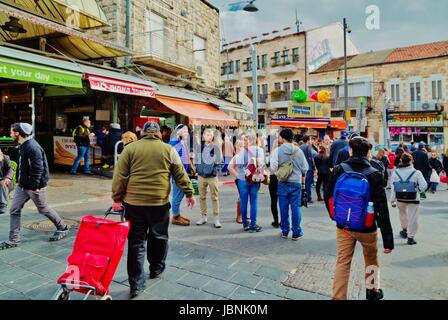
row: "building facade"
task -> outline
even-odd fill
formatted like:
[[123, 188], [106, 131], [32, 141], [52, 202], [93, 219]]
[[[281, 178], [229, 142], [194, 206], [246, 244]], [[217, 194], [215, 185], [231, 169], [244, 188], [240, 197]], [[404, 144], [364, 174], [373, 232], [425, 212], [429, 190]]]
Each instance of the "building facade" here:
[[[376, 143], [384, 143], [384, 113], [387, 108], [389, 115], [386, 125], [387, 138], [393, 143], [403, 142], [425, 142], [439, 149], [446, 147], [448, 141], [447, 116], [448, 64], [448, 41], [433, 43], [367, 53], [349, 57], [348, 68], [348, 107], [347, 116], [352, 130], [363, 132], [370, 140]], [[310, 91], [315, 90], [325, 89], [333, 91], [332, 112], [334, 116], [343, 114], [345, 101], [344, 94], [344, 78], [343, 59], [334, 59], [309, 75], [309, 83]]]

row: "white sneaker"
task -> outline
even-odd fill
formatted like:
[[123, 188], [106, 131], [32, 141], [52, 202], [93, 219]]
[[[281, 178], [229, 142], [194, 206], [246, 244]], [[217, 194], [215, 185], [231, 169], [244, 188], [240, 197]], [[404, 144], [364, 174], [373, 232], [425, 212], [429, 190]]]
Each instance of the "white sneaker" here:
[[219, 220], [220, 219], [216, 219], [214, 222], [214, 227], [217, 228], [222, 228], [222, 226]]
[[208, 217], [204, 216], [195, 224], [198, 225], [203, 225], [207, 223], [207, 218]]

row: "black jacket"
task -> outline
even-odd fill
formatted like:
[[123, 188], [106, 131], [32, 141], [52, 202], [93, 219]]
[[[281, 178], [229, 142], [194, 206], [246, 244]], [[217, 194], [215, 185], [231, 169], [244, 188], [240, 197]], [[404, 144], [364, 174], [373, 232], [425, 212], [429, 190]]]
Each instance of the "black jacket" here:
[[[371, 201], [374, 203], [375, 213], [375, 223], [371, 228], [360, 231], [356, 230], [357, 232], [368, 233], [376, 231], [378, 226], [380, 228], [383, 240], [384, 249], [394, 249], [394, 240], [392, 228], [389, 216], [388, 202], [383, 184], [383, 176], [379, 171], [368, 176], [370, 188]], [[327, 209], [329, 212], [329, 201], [333, 196], [335, 186], [337, 179], [344, 173], [343, 166], [337, 165], [330, 176], [324, 196]], [[354, 171], [359, 172], [371, 165], [367, 159], [358, 157], [351, 157], [346, 162]], [[342, 225], [337, 227], [343, 229]]]
[[417, 150], [412, 153], [414, 164], [414, 168], [422, 172], [422, 173], [426, 180], [428, 180], [431, 174], [432, 170], [431, 166], [430, 166], [428, 154], [424, 151], [420, 150]]
[[340, 150], [343, 149], [348, 145], [348, 140], [344, 137], [342, 137], [338, 140], [333, 142], [332, 146], [331, 144], [329, 159], [331, 168], [333, 168], [336, 164], [337, 156]]
[[430, 158], [429, 161], [429, 163], [432, 169], [436, 169], [434, 170], [438, 173], [436, 174], [440, 174], [443, 169], [443, 167], [441, 161], [437, 158]]
[[446, 173], [448, 174], [448, 156], [444, 155], [443, 156], [443, 167]]
[[329, 157], [324, 155], [320, 153], [319, 154], [315, 156], [314, 161], [315, 159], [315, 163], [318, 173], [325, 174], [329, 174], [330, 172], [330, 166]]
[[19, 166], [17, 176], [17, 180], [20, 187], [27, 190], [34, 190], [46, 187], [49, 179], [49, 167], [45, 152], [39, 144], [33, 138], [24, 142], [19, 149]]
[[83, 125], [79, 125], [75, 130], [74, 140], [76, 144], [78, 147], [81, 146], [89, 147], [90, 145], [90, 133], [89, 129], [85, 126]]

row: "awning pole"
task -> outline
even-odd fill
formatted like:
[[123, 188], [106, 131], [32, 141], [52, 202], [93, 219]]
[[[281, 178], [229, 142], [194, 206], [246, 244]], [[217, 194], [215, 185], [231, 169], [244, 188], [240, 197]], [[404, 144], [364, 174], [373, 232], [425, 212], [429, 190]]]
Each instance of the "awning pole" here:
[[31, 88], [31, 104], [28, 106], [31, 108], [32, 130], [32, 135], [31, 135], [34, 139], [35, 135], [35, 88], [33, 88], [35, 87]]
[[112, 94], [112, 113], [113, 123], [118, 123], [118, 100], [116, 95], [114, 94]]

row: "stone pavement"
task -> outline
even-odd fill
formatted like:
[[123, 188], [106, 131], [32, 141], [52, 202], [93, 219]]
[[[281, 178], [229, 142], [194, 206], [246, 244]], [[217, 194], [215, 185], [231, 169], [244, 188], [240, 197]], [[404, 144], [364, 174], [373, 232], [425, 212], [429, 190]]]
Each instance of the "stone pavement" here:
[[[198, 227], [194, 223], [200, 216], [198, 207], [191, 212], [183, 205], [184, 212], [193, 220], [190, 227], [170, 226], [170, 246], [167, 262], [167, 269], [159, 279], [147, 280], [147, 289], [138, 299], [241, 300], [330, 299], [331, 289], [330, 280], [332, 275], [306, 277], [306, 272], [323, 274], [332, 268], [336, 254], [335, 227], [328, 217], [323, 204], [314, 204], [303, 212], [303, 225], [305, 237], [298, 242], [282, 239], [278, 230], [270, 226], [271, 219], [268, 189], [264, 186], [264, 194], [260, 194], [259, 224], [264, 227], [262, 232], [255, 234], [246, 233], [234, 222], [236, 193], [235, 185], [221, 186], [221, 209], [223, 229], [214, 229], [211, 223]], [[446, 267], [448, 263], [447, 241], [448, 211], [447, 191], [441, 190], [435, 195], [428, 195], [423, 208], [417, 246], [408, 246], [396, 236], [396, 250], [389, 256], [380, 253], [382, 284], [387, 299], [446, 299], [448, 295]], [[71, 252], [76, 230], [68, 238], [56, 243], [47, 242], [48, 233], [22, 228], [22, 247], [0, 251], [0, 299], [50, 299], [57, 289], [56, 280], [65, 270], [67, 258]], [[53, 173], [49, 188], [49, 202], [64, 218], [76, 220], [87, 214], [101, 215], [110, 204], [110, 180], [93, 177], [74, 177]], [[128, 299], [129, 289], [127, 281], [125, 253], [111, 286], [111, 294], [114, 299]], [[354, 275], [350, 292], [353, 299], [363, 299], [362, 272], [363, 260], [359, 246], [353, 264]], [[37, 214], [31, 203], [24, 208], [23, 225], [46, 220]], [[2, 215], [0, 219], [0, 236], [3, 240], [7, 237], [9, 225], [9, 215]], [[397, 209], [391, 209], [391, 217], [395, 235], [400, 230]], [[296, 272], [302, 272], [302, 278], [292, 279]], [[82, 299], [81, 295], [74, 294], [71, 299]]]

